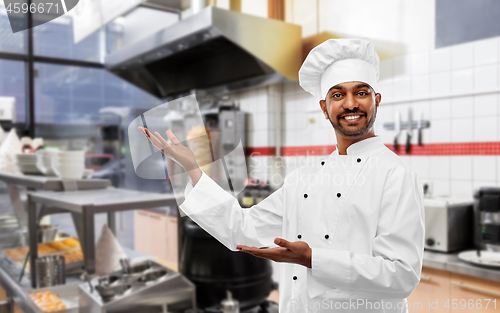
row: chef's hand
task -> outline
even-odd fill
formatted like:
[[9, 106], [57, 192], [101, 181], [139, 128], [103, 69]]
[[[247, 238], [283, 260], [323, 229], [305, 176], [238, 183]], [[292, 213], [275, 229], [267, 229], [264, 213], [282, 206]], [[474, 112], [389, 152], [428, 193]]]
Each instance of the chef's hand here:
[[197, 183], [199, 179], [202, 175], [201, 170], [198, 165], [194, 153], [189, 148], [180, 143], [173, 133], [169, 129], [165, 133], [172, 143], [168, 143], [157, 131], [153, 134], [146, 128], [139, 126], [138, 128], [154, 146], [158, 149], [167, 157], [171, 159], [183, 167], [187, 174], [190, 178], [193, 186]]
[[262, 249], [254, 247], [250, 247], [243, 245], [238, 245], [236, 248], [241, 251], [246, 252], [258, 257], [272, 260], [278, 262], [294, 263], [305, 266], [311, 269], [311, 258], [312, 250], [306, 242], [300, 241], [294, 242], [290, 242], [280, 238], [276, 238], [274, 242], [281, 247], [274, 248]]

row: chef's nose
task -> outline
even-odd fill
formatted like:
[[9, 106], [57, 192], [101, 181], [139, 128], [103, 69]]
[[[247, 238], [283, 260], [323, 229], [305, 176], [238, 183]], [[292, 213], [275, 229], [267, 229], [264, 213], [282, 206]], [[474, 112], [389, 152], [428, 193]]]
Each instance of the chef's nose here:
[[353, 110], [353, 109], [358, 107], [358, 105], [355, 96], [351, 93], [347, 93], [345, 100], [343, 104], [344, 109], [346, 109]]

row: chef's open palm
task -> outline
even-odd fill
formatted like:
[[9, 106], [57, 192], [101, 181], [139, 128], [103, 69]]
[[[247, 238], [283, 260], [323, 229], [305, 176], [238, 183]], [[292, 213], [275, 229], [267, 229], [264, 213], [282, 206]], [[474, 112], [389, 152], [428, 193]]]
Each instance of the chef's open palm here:
[[236, 248], [241, 251], [246, 252], [258, 257], [272, 260], [276, 262], [295, 263], [310, 268], [312, 267], [312, 251], [308, 244], [302, 241], [290, 242], [281, 238], [275, 238], [274, 243], [281, 247], [261, 249], [263, 248], [250, 247], [245, 245], [237, 245]]
[[173, 133], [169, 130], [166, 131], [166, 136], [170, 139], [171, 143], [167, 142], [158, 132], [152, 133], [146, 128], [139, 126], [138, 128], [154, 146], [158, 149], [167, 157], [171, 159], [183, 167], [185, 171], [190, 171], [198, 167], [195, 157], [194, 153], [187, 147], [180, 143]]

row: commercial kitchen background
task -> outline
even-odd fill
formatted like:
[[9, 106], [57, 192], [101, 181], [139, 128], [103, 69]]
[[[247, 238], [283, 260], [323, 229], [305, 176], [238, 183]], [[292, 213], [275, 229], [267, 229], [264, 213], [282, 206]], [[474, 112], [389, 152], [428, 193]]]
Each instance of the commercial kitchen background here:
[[[400, 112], [404, 122], [409, 108], [413, 109], [415, 120], [421, 116], [430, 123], [430, 128], [423, 130], [423, 146], [417, 146], [416, 131], [412, 138], [412, 150], [408, 155], [401, 148], [399, 154], [417, 173], [423, 182], [430, 182], [431, 194], [472, 199], [473, 189], [482, 186], [500, 186], [500, 108], [500, 27], [494, 16], [499, 16], [500, 6], [496, 1], [470, 1], [469, 16], [458, 23], [453, 17], [452, 1], [436, 0], [405, 1], [393, 0], [372, 1], [286, 0], [285, 22], [302, 25], [302, 37], [367, 37], [373, 41], [381, 57], [379, 91], [382, 95], [374, 130], [391, 149], [395, 133], [382, 127], [384, 123], [394, 122], [395, 112]], [[161, 104], [161, 101], [99, 67], [107, 54], [136, 41], [146, 34], [136, 30], [148, 28], [149, 34], [190, 16], [189, 9], [179, 15], [142, 6], [131, 13], [112, 22], [78, 44], [73, 44], [72, 16], [66, 15], [33, 29], [35, 65], [34, 92], [34, 135], [46, 137], [46, 144], [69, 149], [87, 149], [87, 153], [108, 156], [113, 159], [129, 158], [128, 141], [109, 143], [102, 130], [111, 125], [125, 128], [129, 125], [115, 114], [103, 113], [102, 109], [109, 107], [133, 108], [139, 114]], [[247, 136], [249, 177], [269, 180], [276, 188], [284, 176], [299, 166], [305, 158], [322, 158], [333, 151], [336, 141], [332, 126], [323, 116], [318, 103], [294, 81], [240, 91], [229, 96], [240, 105], [241, 110], [249, 113]], [[0, 97], [15, 97], [17, 128], [29, 130], [29, 93], [26, 89], [27, 73], [26, 69], [27, 55], [26, 32], [12, 33], [3, 1], [0, 5]], [[134, 248], [134, 213], [119, 213], [117, 237], [124, 246]], [[116, 183], [128, 188], [149, 191], [159, 190], [158, 182], [138, 183], [133, 170], [128, 168], [122, 180]], [[264, 17], [268, 16], [266, 0], [242, 0], [241, 12]], [[229, 1], [218, 0], [217, 7], [229, 8]], [[456, 1], [458, 6], [467, 6], [467, 1]]]

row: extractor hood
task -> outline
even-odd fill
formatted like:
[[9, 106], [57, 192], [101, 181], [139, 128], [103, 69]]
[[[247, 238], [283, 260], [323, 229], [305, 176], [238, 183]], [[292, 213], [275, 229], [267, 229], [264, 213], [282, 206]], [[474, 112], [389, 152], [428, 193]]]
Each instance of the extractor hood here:
[[250, 15], [209, 6], [198, 13], [111, 54], [106, 57], [105, 66], [108, 70], [160, 99], [164, 99], [188, 93], [194, 90], [199, 89], [216, 92], [236, 90], [247, 87], [274, 83], [285, 80], [297, 80], [297, 74], [302, 62], [302, 48], [301, 27], [297, 25]]
[[146, 0], [142, 2], [142, 6], [154, 8], [163, 9], [174, 11], [181, 12], [189, 8], [190, 6], [190, 0]]

